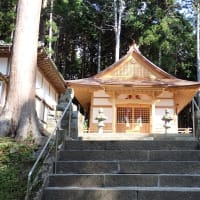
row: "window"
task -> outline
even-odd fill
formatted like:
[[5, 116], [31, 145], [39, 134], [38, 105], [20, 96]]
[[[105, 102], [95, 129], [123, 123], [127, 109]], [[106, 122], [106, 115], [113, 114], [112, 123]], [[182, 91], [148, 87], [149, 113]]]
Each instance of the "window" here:
[[117, 122], [116, 126], [117, 132], [138, 132], [149, 133], [150, 129], [150, 125], [151, 109], [150, 105], [138, 104], [134, 104], [132, 105], [119, 105], [117, 108]]
[[126, 122], [132, 123], [132, 107], [118, 107], [117, 112], [117, 123], [128, 123]]
[[150, 112], [149, 108], [139, 107], [138, 108], [134, 108], [134, 122], [137, 123], [138, 123], [138, 119], [140, 119], [142, 123], [149, 123], [150, 121]]

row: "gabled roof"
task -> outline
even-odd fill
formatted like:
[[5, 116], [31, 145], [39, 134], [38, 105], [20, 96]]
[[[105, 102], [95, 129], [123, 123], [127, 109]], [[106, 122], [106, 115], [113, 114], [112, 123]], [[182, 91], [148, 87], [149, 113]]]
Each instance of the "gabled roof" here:
[[107, 85], [119, 85], [123, 86], [144, 87], [156, 87], [154, 86], [161, 87], [183, 87], [196, 86], [200, 87], [200, 83], [198, 82], [190, 81], [179, 79], [171, 75], [155, 65], [141, 54], [137, 48], [134, 46], [130, 48], [127, 54], [118, 61], [104, 70], [94, 76], [87, 78], [75, 80], [71, 80], [67, 81], [69, 86], [77, 86], [75, 85], [86, 86], [103, 87]]
[[[88, 103], [89, 105], [91, 98], [91, 94], [87, 91], [94, 91], [100, 89], [108, 91], [125, 92], [132, 90], [133, 91], [140, 90], [167, 90], [173, 92], [177, 105], [177, 112], [180, 112], [187, 103], [189, 103], [200, 87], [200, 83], [198, 82], [190, 81], [179, 79], [171, 75], [155, 65], [141, 54], [137, 47], [134, 44], [130, 49], [125, 56], [120, 59], [120, 60], [99, 73], [94, 76], [87, 78], [83, 79], [73, 80], [67, 81], [68, 86], [74, 88], [76, 97], [84, 108]], [[187, 95], [185, 93], [187, 89]]]
[[[53, 61], [48, 56], [48, 55], [43, 47], [39, 47], [38, 49], [37, 64], [39, 69], [43, 74], [47, 80], [51, 83], [58, 93], [65, 93], [66, 91], [65, 81], [63, 77], [59, 72]], [[0, 57], [9, 57], [11, 54], [11, 44], [0, 44]], [[7, 75], [6, 78], [8, 78]]]
[[94, 78], [107, 79], [126, 81], [144, 80], [167, 79], [174, 79], [175, 77], [169, 74], [158, 67], [151, 62], [141, 54], [136, 46], [135, 45], [130, 48], [130, 49], [126, 55], [120, 59], [120, 60], [94, 76]]

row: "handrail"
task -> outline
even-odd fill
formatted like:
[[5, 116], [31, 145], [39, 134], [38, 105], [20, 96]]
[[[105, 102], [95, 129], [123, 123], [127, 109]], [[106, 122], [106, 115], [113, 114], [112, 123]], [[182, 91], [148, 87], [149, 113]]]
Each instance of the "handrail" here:
[[200, 113], [200, 109], [195, 100], [193, 98], [192, 101], [194, 104], [199, 113]]
[[[42, 157], [46, 149], [50, 142], [54, 135], [55, 136], [56, 134], [58, 129], [60, 128], [61, 122], [63, 119], [68, 109], [72, 102], [72, 99], [70, 99], [63, 113], [62, 114], [62, 115], [58, 121], [55, 128], [52, 133], [49, 137], [41, 151], [34, 164], [30, 171], [29, 170], [28, 177], [27, 190], [25, 200], [28, 200], [29, 199], [29, 195], [32, 188], [30, 187], [32, 187], [31, 182], [32, 176]], [[56, 155], [57, 153], [57, 149], [58, 141], [57, 143], [58, 137], [56, 137], [55, 140], [56, 140], [54, 145], [56, 144], [55, 148], [56, 150]]]
[[196, 108], [199, 114], [200, 114], [200, 109], [194, 98], [192, 100], [192, 105], [193, 119], [193, 135], [197, 137], [196, 134], [195, 123], [194, 110], [194, 106]]

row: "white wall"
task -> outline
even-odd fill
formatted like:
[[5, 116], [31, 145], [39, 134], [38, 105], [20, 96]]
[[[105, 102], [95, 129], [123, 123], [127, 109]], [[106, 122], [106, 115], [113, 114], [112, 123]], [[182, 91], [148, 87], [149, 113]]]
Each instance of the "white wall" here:
[[58, 94], [53, 87], [41, 73], [38, 69], [36, 75], [36, 110], [38, 114], [39, 119], [45, 122], [47, 121], [48, 110], [51, 109], [55, 110], [58, 100]]
[[[113, 115], [113, 109], [111, 108], [103, 108], [103, 112], [107, 119], [103, 122], [107, 123], [112, 123]], [[91, 122], [96, 123], [97, 123], [97, 119], [96, 121], [95, 119], [99, 112], [99, 108], [93, 108], [93, 121]]]
[[174, 100], [172, 99], [160, 99], [155, 105], [155, 113], [152, 113], [153, 115], [154, 120], [154, 124], [152, 132], [157, 133], [165, 133], [164, 122], [162, 119], [165, 114], [166, 109], [168, 109], [169, 113], [172, 118], [172, 119], [169, 124], [170, 128], [167, 131], [167, 133], [178, 133], [178, 120], [177, 116], [175, 112]]
[[55, 89], [53, 87], [42, 75], [39, 71], [37, 71], [36, 78], [36, 96], [40, 97], [39, 98], [44, 100], [46, 104], [53, 108], [57, 105], [58, 97], [58, 93], [56, 93]]
[[113, 115], [112, 103], [110, 101], [110, 97], [109, 95], [104, 92], [106, 91], [100, 90], [98, 91], [97, 91], [93, 93], [93, 98], [94, 96], [93, 100], [92, 105], [93, 103], [92, 117], [93, 115], [92, 123], [97, 123], [97, 120], [95, 120], [96, 116], [98, 115], [100, 107], [101, 108], [103, 108], [103, 112], [107, 119], [103, 122], [108, 123], [112, 123]]
[[93, 94], [94, 97], [109, 97], [109, 95], [104, 92], [106, 91], [102, 90], [97, 90], [99, 91], [95, 91]]
[[171, 126], [167, 131], [167, 133], [178, 133], [178, 118], [176, 113], [175, 112], [175, 104], [173, 98], [173, 93], [165, 91], [161, 93], [163, 94], [158, 96], [156, 101], [154, 103], [152, 114], [153, 121], [154, 123], [152, 128], [153, 128], [152, 132], [155, 133], [165, 133], [164, 122], [162, 119], [165, 114], [165, 110], [168, 109], [169, 113], [173, 120], [170, 121], [169, 125]]
[[4, 75], [8, 75], [8, 58], [6, 57], [0, 57], [0, 72]]
[[174, 107], [174, 100], [172, 99], [161, 99], [157, 101], [156, 106], [157, 107], [166, 107], [171, 108], [169, 107]]
[[[4, 75], [8, 75], [9, 70], [8, 67], [9, 69], [8, 64], [8, 58], [6, 57], [0, 57], [0, 73]], [[7, 88], [5, 82], [1, 81], [0, 82], [0, 105], [2, 108], [5, 103], [6, 90]]]
[[[53, 87], [42, 74], [37, 68], [36, 75], [36, 84], [35, 82], [36, 90], [36, 109], [39, 119], [45, 122], [46, 122], [49, 108], [50, 109], [55, 109], [58, 101], [58, 97], [59, 95]], [[0, 57], [0, 72], [5, 75], [8, 75], [9, 73], [8, 58], [6, 57]], [[6, 84], [2, 81], [0, 81], [0, 105], [2, 108], [5, 103], [6, 88]]]
[[93, 103], [94, 107], [96, 105], [108, 106], [112, 106], [112, 104], [109, 100], [108, 98], [93, 98]]

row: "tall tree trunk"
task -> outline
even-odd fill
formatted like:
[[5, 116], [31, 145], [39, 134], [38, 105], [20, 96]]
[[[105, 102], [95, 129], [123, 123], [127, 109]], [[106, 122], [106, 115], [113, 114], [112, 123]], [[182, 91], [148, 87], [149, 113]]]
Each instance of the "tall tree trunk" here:
[[[197, 33], [197, 81], [200, 81], [200, 3], [197, 3], [197, 31], [196, 29]], [[198, 104], [200, 107], [200, 92], [198, 92]]]
[[123, 0], [119, 0], [119, 2], [116, 1], [118, 0], [114, 0], [114, 22], [115, 20], [114, 24], [115, 38], [116, 45], [115, 46], [115, 62], [119, 60], [120, 48], [120, 41], [121, 27], [122, 15], [124, 11], [125, 7], [125, 1]]
[[39, 24], [42, 0], [19, 0], [18, 3], [17, 15], [16, 24], [16, 28], [14, 36], [13, 50], [11, 61], [11, 66], [10, 77], [8, 87], [8, 92], [5, 106], [2, 113], [0, 121], [0, 125], [1, 129], [0, 134], [5, 136], [11, 134], [20, 140], [23, 140], [30, 136], [33, 136], [33, 138], [38, 139], [40, 135], [38, 127], [38, 122], [35, 109], [35, 87], [36, 77], [37, 55], [38, 38], [39, 28]]
[[51, 0], [50, 3], [50, 10], [49, 25], [49, 41], [48, 48], [48, 52], [50, 59], [52, 56], [52, 42], [53, 32], [52, 28], [53, 18], [53, 8], [54, 0]]
[[98, 46], [98, 65], [97, 72], [98, 74], [101, 70], [101, 36], [99, 37]]
[[158, 59], [158, 64], [159, 68], [161, 65], [162, 55], [162, 51], [160, 47], [159, 46]]

